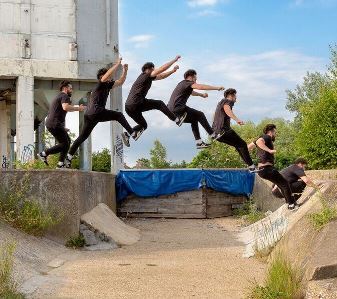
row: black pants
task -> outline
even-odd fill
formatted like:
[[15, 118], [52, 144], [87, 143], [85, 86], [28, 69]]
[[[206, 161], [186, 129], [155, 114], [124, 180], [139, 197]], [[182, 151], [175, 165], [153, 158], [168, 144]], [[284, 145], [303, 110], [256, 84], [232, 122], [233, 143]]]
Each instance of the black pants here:
[[183, 106], [185, 107], [174, 108], [173, 113], [178, 117], [182, 115], [186, 112], [187, 114], [184, 123], [190, 123], [195, 140], [197, 140], [201, 139], [200, 134], [198, 123], [200, 123], [209, 135], [212, 135], [214, 131], [208, 122], [206, 117], [203, 112], [197, 110], [189, 107], [187, 106]]
[[55, 146], [45, 150], [46, 155], [48, 156], [48, 155], [60, 153], [59, 160], [60, 162], [64, 162], [64, 160], [69, 149], [71, 141], [69, 136], [65, 128], [60, 127], [54, 128], [48, 128], [47, 126], [48, 131], [54, 136], [58, 143]]
[[138, 124], [132, 129], [135, 131], [139, 131], [142, 129], [147, 129], [147, 123], [145, 119], [142, 114], [142, 112], [153, 110], [158, 110], [165, 114], [170, 120], [174, 121], [176, 118], [174, 114], [170, 111], [163, 101], [159, 100], [148, 99], [144, 99], [142, 103], [134, 105], [125, 105], [125, 110], [128, 115]]
[[253, 162], [250, 156], [248, 149], [247, 144], [234, 130], [230, 129], [220, 138], [217, 140], [220, 142], [225, 143], [231, 146], [235, 147], [236, 150], [247, 165], [249, 166], [253, 164]]
[[[294, 198], [296, 202], [299, 198], [300, 198], [306, 186], [306, 184], [301, 180], [297, 181], [289, 184]], [[272, 192], [275, 197], [282, 198], [284, 197], [280, 189], [278, 188], [272, 190]]]
[[292, 191], [288, 182], [273, 166], [263, 166], [265, 167], [261, 167], [259, 173], [258, 171], [258, 175], [262, 178], [270, 181], [276, 185], [281, 189], [282, 194], [283, 194], [285, 199], [288, 204], [292, 204], [295, 203], [295, 199], [292, 195]]
[[133, 134], [133, 130], [121, 112], [114, 111], [105, 109], [105, 110], [96, 114], [90, 115], [84, 115], [84, 125], [82, 130], [78, 137], [74, 142], [69, 151], [69, 155], [74, 155], [78, 148], [89, 136], [96, 125], [100, 122], [104, 122], [116, 120], [117, 121], [124, 127], [129, 134]]

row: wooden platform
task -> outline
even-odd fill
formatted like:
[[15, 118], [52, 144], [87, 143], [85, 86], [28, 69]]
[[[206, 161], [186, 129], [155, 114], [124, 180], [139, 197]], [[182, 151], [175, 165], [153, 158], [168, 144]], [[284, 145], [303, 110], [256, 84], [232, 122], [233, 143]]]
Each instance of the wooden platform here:
[[244, 196], [238, 196], [214, 191], [206, 188], [187, 192], [182, 192], [171, 195], [166, 195], [153, 198], [139, 198], [133, 195], [126, 198], [118, 208], [118, 214], [123, 217], [146, 218], [213, 218], [231, 216], [233, 205], [243, 204], [248, 199]]

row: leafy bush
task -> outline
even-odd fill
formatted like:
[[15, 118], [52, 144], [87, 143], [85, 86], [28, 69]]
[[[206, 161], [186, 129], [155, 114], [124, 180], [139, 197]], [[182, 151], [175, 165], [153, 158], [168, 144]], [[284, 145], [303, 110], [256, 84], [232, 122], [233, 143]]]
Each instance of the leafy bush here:
[[301, 109], [302, 115], [302, 119], [301, 128], [296, 137], [296, 145], [301, 155], [307, 158], [313, 168], [318, 169], [337, 168], [337, 84], [332, 88], [324, 88], [320, 91], [319, 98], [316, 102], [303, 105]]
[[71, 248], [76, 249], [84, 247], [85, 243], [85, 240], [82, 234], [78, 234], [80, 235], [70, 237], [67, 241], [65, 245], [67, 247]]
[[105, 148], [102, 151], [94, 152], [92, 156], [92, 169], [93, 171], [104, 172], [110, 172], [111, 170], [111, 153], [109, 149]]

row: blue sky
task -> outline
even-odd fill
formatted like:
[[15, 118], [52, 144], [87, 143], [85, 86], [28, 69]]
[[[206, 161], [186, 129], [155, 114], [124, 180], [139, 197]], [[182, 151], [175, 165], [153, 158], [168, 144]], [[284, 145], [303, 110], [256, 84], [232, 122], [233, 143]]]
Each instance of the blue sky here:
[[[245, 121], [251, 120], [256, 122], [266, 117], [283, 117], [291, 120], [292, 116], [285, 108], [286, 98], [285, 89], [291, 89], [301, 82], [303, 77], [307, 71], [324, 71], [329, 61], [329, 45], [336, 43], [337, 21], [337, 0], [284, 0], [280, 1], [262, 0], [177, 0], [173, 1], [155, 0], [119, 0], [120, 25], [120, 49], [124, 62], [129, 64], [129, 76], [123, 88], [123, 101], [125, 101], [132, 83], [139, 74], [142, 64], [147, 61], [152, 61], [158, 66], [179, 54], [183, 57], [179, 64], [182, 69], [166, 80], [154, 82], [148, 97], [162, 100], [167, 102], [175, 86], [182, 78], [184, 71], [189, 68], [197, 69], [199, 82], [236, 88], [238, 92], [238, 101], [235, 107], [236, 114]], [[197, 153], [190, 127], [187, 123], [179, 128], [159, 112], [148, 112], [144, 114], [149, 124], [149, 128], [137, 142], [133, 142], [130, 149], [125, 149], [125, 161], [132, 166], [139, 157], [147, 157], [156, 137], [166, 146], [169, 159], [173, 161], [190, 160]], [[211, 123], [217, 102], [222, 98], [222, 93], [215, 91], [211, 91], [207, 100], [194, 97], [189, 100], [189, 105], [203, 111]], [[106, 125], [101, 125], [94, 131], [93, 142], [95, 150], [108, 146]], [[205, 131], [201, 128], [202, 136], [206, 138]]]

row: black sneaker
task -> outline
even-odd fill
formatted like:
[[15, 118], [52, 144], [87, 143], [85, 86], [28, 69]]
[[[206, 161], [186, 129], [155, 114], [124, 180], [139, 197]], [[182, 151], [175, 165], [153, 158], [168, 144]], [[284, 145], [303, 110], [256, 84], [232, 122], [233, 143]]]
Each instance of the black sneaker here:
[[56, 170], [57, 169], [63, 169], [67, 168], [66, 165], [67, 164], [63, 164], [61, 165], [57, 164]]
[[41, 152], [42, 153], [38, 153], [37, 156], [40, 160], [44, 162], [48, 167], [49, 165], [47, 160], [47, 156]]
[[65, 161], [64, 168], [71, 168], [71, 164], [72, 160], [67, 157], [66, 156]]
[[206, 143], [202, 141], [201, 143], [197, 143], [196, 146], [197, 149], [202, 149], [207, 148], [211, 146], [211, 144]]
[[248, 171], [251, 173], [256, 173], [260, 171], [255, 165], [250, 166], [248, 167]]
[[127, 132], [123, 132], [121, 136], [122, 136], [122, 140], [124, 144], [126, 147], [130, 147], [130, 136]]
[[140, 137], [144, 131], [143, 127], [140, 131], [136, 131], [136, 135], [134, 136], [132, 136], [135, 141], [137, 141]]
[[178, 121], [177, 119], [176, 124], [180, 127], [183, 123], [187, 116], [187, 112], [185, 112], [182, 116], [178, 117]]
[[296, 203], [294, 204], [288, 204], [288, 210], [295, 211], [297, 211], [299, 209], [299, 205]]

